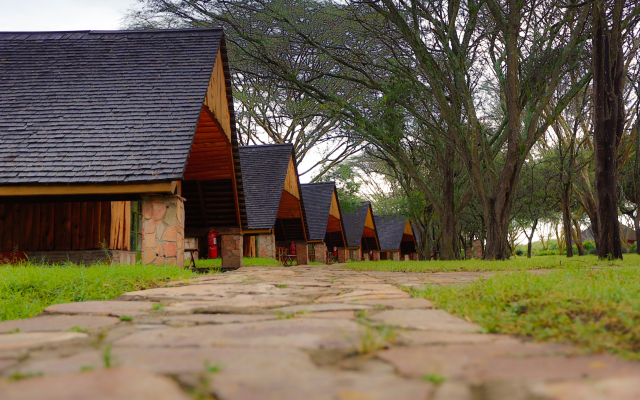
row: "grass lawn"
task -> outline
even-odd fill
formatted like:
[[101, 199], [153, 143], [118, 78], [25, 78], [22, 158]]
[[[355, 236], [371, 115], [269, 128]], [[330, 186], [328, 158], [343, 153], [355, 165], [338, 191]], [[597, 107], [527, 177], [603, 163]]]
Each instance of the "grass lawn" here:
[[640, 268], [637, 257], [625, 256], [625, 262], [609, 263], [609, 268], [593, 269], [587, 266], [570, 266], [542, 275], [533, 275], [523, 271], [510, 274], [502, 274], [464, 286], [429, 286], [423, 291], [411, 291], [412, 296], [428, 298], [440, 308], [479, 324], [487, 331], [524, 336], [538, 341], [569, 342], [589, 352], [605, 351], [619, 354], [626, 358], [640, 360]]
[[468, 271], [511, 271], [535, 269], [554, 269], [571, 267], [598, 266], [613, 266], [640, 265], [640, 255], [634, 254], [624, 254], [624, 261], [601, 261], [594, 255], [587, 255], [579, 257], [568, 258], [564, 256], [535, 256], [529, 259], [525, 257], [515, 257], [506, 261], [465, 260], [453, 261], [398, 261], [384, 260], [377, 262], [360, 262], [348, 263], [344, 268], [355, 270], [370, 271], [405, 272], [445, 272]]
[[0, 265], [0, 321], [32, 317], [40, 313], [43, 309], [51, 304], [95, 300], [108, 300], [130, 291], [147, 289], [161, 286], [166, 282], [188, 278], [198, 275], [190, 271], [170, 266], [134, 265], [122, 265], [114, 266], [104, 265], [82, 266], [69, 265], [49, 266], [37, 264], [23, 264], [21, 265]]
[[[267, 258], [261, 258], [243, 257], [243, 266], [282, 266], [275, 259]], [[196, 261], [196, 265], [203, 268], [207, 267], [212, 268], [221, 268], [222, 265], [220, 257], [215, 259], [201, 259]], [[185, 261], [185, 265], [189, 264], [189, 260]]]

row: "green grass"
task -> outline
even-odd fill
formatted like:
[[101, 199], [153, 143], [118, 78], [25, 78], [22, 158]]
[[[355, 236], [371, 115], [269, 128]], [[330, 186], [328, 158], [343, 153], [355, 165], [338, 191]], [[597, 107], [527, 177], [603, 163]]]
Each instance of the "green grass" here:
[[87, 266], [65, 265], [49, 266], [37, 264], [22, 264], [20, 265], [0, 265], [0, 321], [32, 317], [40, 313], [46, 307], [52, 304], [94, 300], [108, 300], [130, 291], [141, 290], [161, 286], [166, 282], [190, 278], [197, 275], [187, 270], [170, 266], [134, 265], [97, 265]]
[[634, 254], [624, 254], [624, 260], [612, 262], [599, 260], [595, 255], [576, 256], [570, 259], [565, 256], [539, 256], [530, 258], [522, 257], [515, 257], [509, 260], [503, 261], [470, 260], [448, 261], [398, 261], [384, 260], [377, 262], [359, 262], [347, 264], [344, 268], [362, 271], [412, 272], [456, 272], [465, 271], [469, 272], [492, 271], [512, 271], [536, 269], [554, 269], [585, 266], [640, 265], [640, 255]]
[[[275, 260], [270, 258], [261, 258], [243, 257], [243, 266], [267, 266], [280, 266], [282, 265]], [[222, 265], [220, 257], [215, 259], [201, 259], [196, 261], [196, 266], [200, 268], [221, 268]], [[189, 265], [189, 262], [185, 260], [185, 265]]]
[[608, 268], [570, 267], [553, 271], [543, 275], [535, 275], [523, 271], [510, 274], [502, 274], [467, 285], [438, 286], [432, 285], [421, 291], [411, 290], [412, 296], [428, 298], [438, 307], [483, 326], [487, 332], [520, 335], [539, 341], [560, 342], [569, 342], [588, 352], [609, 352], [619, 354], [626, 358], [640, 360], [640, 266], [632, 264], [632, 259], [625, 254], [626, 262], [610, 262]]

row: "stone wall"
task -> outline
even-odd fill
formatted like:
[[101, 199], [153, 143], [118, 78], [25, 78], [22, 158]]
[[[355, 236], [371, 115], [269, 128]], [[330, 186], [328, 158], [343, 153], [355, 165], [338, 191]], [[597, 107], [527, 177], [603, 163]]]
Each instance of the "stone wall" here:
[[372, 257], [372, 261], [380, 261], [380, 252], [377, 250], [373, 250]]
[[297, 265], [307, 265], [309, 261], [308, 258], [308, 245], [306, 241], [299, 241], [297, 242], [296, 243], [296, 257]]
[[222, 268], [225, 269], [241, 268], [243, 264], [243, 235], [239, 234], [222, 234], [221, 238], [219, 251], [221, 251], [222, 263]]
[[262, 234], [256, 236], [256, 242], [257, 257], [271, 258], [274, 259], [276, 258], [276, 247], [275, 236], [272, 232], [272, 234]]
[[392, 260], [397, 261], [401, 260], [400, 259], [400, 255], [399, 251], [392, 251], [391, 254]]
[[327, 259], [326, 254], [327, 256], [327, 251], [326, 244], [324, 243], [316, 243], [312, 246], [314, 246], [315, 259], [313, 260], [316, 262], [326, 263]]
[[160, 265], [165, 264], [184, 266], [184, 198], [173, 196], [143, 196], [143, 228], [142, 259], [143, 263]]
[[482, 257], [482, 245], [480, 240], [474, 240], [473, 243], [473, 258], [476, 259], [481, 259]]
[[25, 253], [29, 260], [35, 263], [54, 264], [68, 262], [76, 264], [83, 264], [106, 263], [114, 265], [120, 264], [127, 265], [136, 263], [136, 252], [119, 250], [67, 250], [63, 251], [34, 251]]
[[346, 263], [346, 262], [348, 258], [347, 254], [348, 250], [346, 248], [342, 247], [338, 247], [337, 251], [338, 253], [337, 259], [338, 263]]

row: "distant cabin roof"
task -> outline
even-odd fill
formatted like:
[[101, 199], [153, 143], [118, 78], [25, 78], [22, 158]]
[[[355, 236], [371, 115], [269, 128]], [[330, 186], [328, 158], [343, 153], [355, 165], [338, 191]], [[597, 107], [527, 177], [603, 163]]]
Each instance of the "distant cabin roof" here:
[[276, 220], [290, 160], [293, 153], [293, 144], [273, 144], [272, 145], [244, 146], [239, 148], [248, 224], [248, 229], [270, 229], [274, 227]]
[[0, 185], [142, 182], [178, 180], [182, 178], [202, 106], [219, 49], [223, 40], [223, 29], [203, 29], [138, 31], [16, 32], [0, 32]]
[[370, 202], [362, 202], [360, 206], [352, 213], [343, 213], [342, 216], [347, 243], [347, 247], [358, 247], [361, 241], [366, 221], [367, 213], [370, 206]]
[[306, 184], [301, 185], [302, 195], [305, 202], [305, 209], [307, 221], [309, 228], [309, 240], [324, 240], [326, 235], [327, 226], [330, 212], [332, 199], [335, 187], [335, 182], [320, 183]]
[[380, 250], [398, 250], [400, 247], [405, 227], [407, 222], [407, 218], [399, 215], [388, 215], [384, 216], [374, 216], [375, 223], [380, 243]]

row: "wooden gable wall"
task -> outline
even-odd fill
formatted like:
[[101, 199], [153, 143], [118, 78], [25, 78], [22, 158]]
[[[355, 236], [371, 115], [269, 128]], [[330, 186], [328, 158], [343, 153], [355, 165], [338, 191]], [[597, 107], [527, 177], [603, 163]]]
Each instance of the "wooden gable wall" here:
[[222, 55], [219, 49], [207, 92], [205, 97], [204, 104], [212, 113], [220, 124], [222, 129], [227, 137], [229, 142], [231, 142], [231, 119], [229, 111], [229, 106], [227, 96], [227, 86], [232, 82], [227, 82], [224, 73], [224, 68]]
[[296, 199], [300, 200], [300, 195], [298, 185], [298, 177], [297, 173], [293, 159], [293, 156], [291, 156], [288, 166], [287, 172], [284, 185], [284, 190], [295, 197]]

